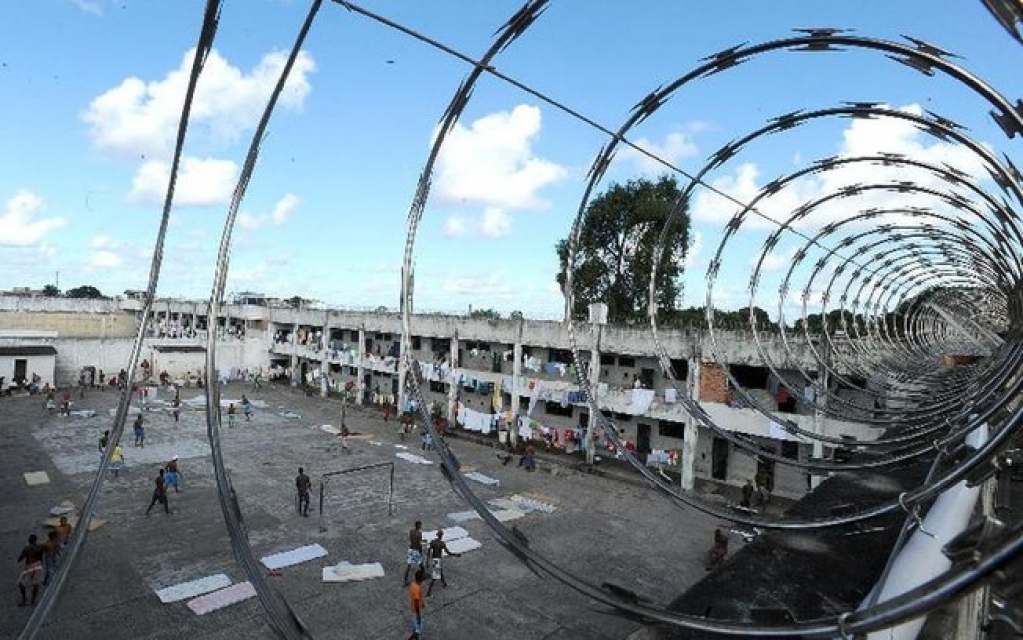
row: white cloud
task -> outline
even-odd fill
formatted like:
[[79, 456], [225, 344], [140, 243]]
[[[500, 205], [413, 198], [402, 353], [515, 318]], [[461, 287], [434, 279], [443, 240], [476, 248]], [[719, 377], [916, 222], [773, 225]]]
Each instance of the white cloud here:
[[[147, 82], [137, 77], [126, 78], [118, 85], [95, 98], [81, 116], [89, 126], [94, 145], [102, 151], [118, 157], [167, 159], [171, 155], [183, 104], [194, 51], [190, 50], [184, 54], [178, 67], [159, 80]], [[248, 74], [233, 66], [215, 50], [208, 55], [197, 89], [190, 116], [190, 135], [206, 131], [209, 143], [234, 143], [244, 131], [254, 128], [287, 58], [280, 52], [267, 53]], [[308, 77], [315, 69], [315, 62], [309, 54], [302, 52], [296, 60], [279, 103], [286, 108], [300, 109], [311, 88]]]
[[70, 0], [70, 2], [83, 12], [95, 16], [103, 16], [103, 10], [99, 3], [93, 0]]
[[[787, 267], [791, 264], [794, 257], [799, 247], [794, 246], [787, 250], [766, 253], [761, 264], [761, 273], [766, 272], [777, 271]], [[761, 254], [759, 253], [750, 257], [749, 263], [750, 269], [754, 268], [760, 259]]]
[[90, 243], [90, 248], [97, 249], [106, 249], [114, 247], [114, 243], [110, 237], [104, 235], [94, 236]]
[[471, 218], [460, 215], [449, 216], [444, 222], [443, 235], [451, 237], [480, 236], [491, 238], [498, 238], [508, 236], [511, 232], [512, 219], [510, 214], [501, 208], [493, 207], [487, 207], [479, 217]]
[[507, 282], [504, 272], [497, 272], [477, 277], [473, 276], [450, 276], [444, 279], [441, 285], [441, 291], [446, 294], [459, 296], [470, 297], [481, 302], [498, 298], [504, 299], [515, 296], [516, 290]]
[[445, 221], [443, 232], [445, 236], [458, 237], [466, 235], [468, 232], [469, 225], [467, 219], [462, 216], [450, 216]]
[[541, 112], [536, 106], [518, 105], [510, 112], [493, 113], [474, 121], [468, 128], [458, 123], [450, 132], [438, 159], [438, 175], [436, 183], [436, 195], [442, 203], [475, 204], [506, 209], [542, 209], [550, 204], [538, 196], [539, 189], [566, 178], [568, 172], [556, 163], [534, 156], [532, 146], [541, 129]]
[[681, 263], [683, 269], [688, 270], [692, 269], [697, 263], [697, 261], [701, 256], [704, 244], [704, 236], [702, 232], [694, 230], [692, 233], [692, 241]]
[[46, 210], [46, 204], [42, 197], [28, 190], [19, 190], [14, 196], [7, 201], [4, 208], [0, 212], [0, 246], [30, 246], [36, 244], [52, 231], [65, 225], [65, 220], [61, 218], [41, 218], [40, 215]]
[[[636, 146], [670, 164], [677, 165], [679, 160], [696, 156], [699, 150], [688, 134], [681, 132], [673, 132], [668, 134], [662, 142], [654, 142], [644, 137], [632, 141]], [[661, 162], [631, 147], [624, 147], [618, 157], [620, 161], [633, 163], [640, 174], [647, 175], [657, 175], [672, 171]]]
[[[912, 159], [940, 166], [945, 162], [972, 176], [986, 175], [978, 158], [962, 146], [936, 140], [924, 134], [910, 122], [891, 118], [853, 119], [843, 132], [837, 156], [843, 158], [895, 152]], [[786, 220], [802, 205], [853, 184], [889, 183], [901, 180], [913, 181], [917, 186], [946, 190], [948, 186], [941, 177], [925, 170], [859, 162], [800, 179], [758, 203], [757, 210], [777, 221]], [[852, 197], [833, 200], [796, 224], [803, 229], [819, 227], [830, 222], [843, 220], [862, 209], [936, 205], [938, 201], [927, 195], [876, 190]], [[756, 163], [747, 161], [739, 164], [731, 173], [712, 180], [711, 185], [741, 202], [751, 202], [763, 185], [760, 168]], [[701, 189], [693, 200], [692, 213], [694, 220], [722, 224], [728, 221], [741, 206], [707, 189]], [[749, 212], [742, 229], [774, 229], [777, 225]], [[923, 221], [905, 216], [889, 216], [888, 221], [918, 224]], [[923, 113], [919, 106], [911, 105], [901, 110], [917, 114]]]
[[490, 207], [485, 210], [481, 221], [481, 229], [484, 235], [495, 238], [509, 235], [511, 231], [511, 218], [509, 214], [502, 209]]
[[292, 215], [300, 202], [299, 198], [292, 193], [288, 193], [280, 200], [276, 203], [271, 213], [271, 218], [274, 225], [279, 226], [284, 224]]
[[239, 212], [236, 221], [238, 226], [244, 229], [254, 230], [259, 228], [262, 226], [262, 222], [258, 217], [246, 212]]
[[[211, 206], [224, 204], [229, 201], [237, 180], [239, 168], [233, 161], [210, 158], [201, 159], [192, 157], [186, 157], [182, 160], [175, 187], [174, 204], [180, 206]], [[150, 160], [143, 163], [133, 179], [132, 188], [127, 197], [129, 202], [149, 204], [163, 204], [170, 175], [170, 167], [168, 163], [158, 160]]]
[[288, 193], [277, 202], [268, 214], [255, 214], [243, 211], [238, 213], [237, 222], [239, 227], [250, 230], [256, 230], [268, 225], [280, 226], [286, 223], [301, 202], [297, 195]]
[[111, 267], [120, 267], [123, 261], [119, 255], [111, 251], [102, 250], [96, 252], [93, 256], [91, 262], [91, 266], [100, 268]]

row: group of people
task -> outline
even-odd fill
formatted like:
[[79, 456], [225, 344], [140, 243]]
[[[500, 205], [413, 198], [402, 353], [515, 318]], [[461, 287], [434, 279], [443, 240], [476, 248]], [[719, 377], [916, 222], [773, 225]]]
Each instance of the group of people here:
[[[176, 454], [172, 459], [160, 468], [158, 474], [154, 480], [154, 490], [150, 504], [146, 511], [147, 517], [155, 505], [162, 504], [166, 513], [171, 513], [167, 496], [168, 487], [173, 487], [176, 493], [180, 491], [180, 479], [182, 474], [179, 469], [179, 459]], [[110, 471], [117, 479], [122, 472], [126, 472], [124, 450], [119, 441], [114, 444], [114, 448], [110, 455]], [[134, 423], [135, 437], [135, 446], [144, 447], [144, 430], [141, 413]], [[106, 429], [99, 439], [98, 447], [101, 459], [106, 455], [106, 451], [110, 443], [110, 431]]]
[[40, 543], [36, 534], [29, 535], [28, 542], [19, 555], [17, 561], [23, 565], [17, 582], [20, 596], [19, 606], [36, 605], [40, 589], [46, 586], [59, 568], [63, 548], [69, 541], [73, 532], [73, 527], [65, 514], [59, 517], [59, 524], [48, 531], [46, 542]]
[[[424, 601], [422, 591], [422, 585], [426, 577], [426, 566], [430, 566], [430, 581], [426, 594], [427, 598], [431, 594], [435, 581], [440, 580], [443, 587], [448, 587], [444, 575], [442, 561], [444, 555], [459, 557], [462, 554], [450, 552], [443, 538], [444, 532], [442, 528], [436, 531], [435, 538], [428, 543], [425, 559], [423, 552], [423, 534], [421, 521], [416, 521], [413, 528], [409, 532], [409, 545], [406, 555], [406, 569], [403, 580], [408, 589], [412, 614], [412, 634], [408, 640], [418, 640], [423, 632]], [[409, 583], [409, 573], [415, 569], [413, 581]]]

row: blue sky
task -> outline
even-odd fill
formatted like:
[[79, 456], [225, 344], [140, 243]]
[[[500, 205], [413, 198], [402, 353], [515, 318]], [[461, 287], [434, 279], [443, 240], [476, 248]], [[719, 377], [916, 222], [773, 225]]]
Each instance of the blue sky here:
[[[43, 0], [3, 4], [0, 20], [0, 289], [58, 283], [62, 289], [90, 283], [109, 295], [145, 286], [165, 186], [166, 168], [204, 3], [194, 0], [163, 1]], [[468, 67], [460, 61], [328, 1], [322, 9], [271, 126], [235, 234], [228, 290], [303, 296], [346, 307], [396, 306], [408, 207], [438, 119]], [[767, 2], [554, 0], [535, 26], [497, 59], [497, 68], [615, 130], [643, 96], [727, 46], [788, 36], [791, 28], [834, 26], [885, 39], [911, 34], [960, 54], [966, 66], [1012, 100], [1019, 98], [1023, 53], [976, 1]], [[554, 282], [556, 241], [569, 232], [590, 163], [607, 136], [495, 78], [485, 78], [478, 87], [442, 158], [416, 245], [416, 305], [419, 310], [465, 311], [470, 305], [556, 318], [563, 304]], [[782, 51], [690, 86], [636, 130], [633, 140], [693, 172], [724, 142], [794, 108], [826, 108], [845, 100], [878, 101], [909, 111], [934, 110], [969, 125], [974, 138], [1017, 155], [1019, 140], [1010, 142], [990, 123], [986, 105], [945, 78], [928, 78], [875, 54], [849, 51], [822, 55]], [[165, 296], [208, 297], [226, 205], [255, 124], [309, 4], [295, 0], [226, 1], [214, 53], [207, 65], [189, 135], [159, 291]], [[822, 156], [893, 150], [978, 171], [973, 158], [894, 121], [831, 120], [760, 142], [708, 177], [711, 183], [747, 200], [769, 179]], [[473, 56], [480, 56], [520, 2], [364, 1], [362, 5]], [[694, 200], [694, 241], [685, 276], [686, 304], [703, 304], [706, 268], [733, 208], [702, 188]], [[730, 243], [713, 300], [724, 309], [744, 306], [752, 261], [771, 226], [751, 223]], [[764, 210], [778, 216], [841, 182], [879, 175], [875, 172], [803, 183]], [[635, 153], [622, 152], [607, 177], [611, 182], [660, 173]], [[793, 237], [772, 251], [763, 281], [773, 283], [795, 248]], [[777, 306], [777, 284], [757, 296], [761, 306]], [[839, 217], [835, 210], [807, 226]]]

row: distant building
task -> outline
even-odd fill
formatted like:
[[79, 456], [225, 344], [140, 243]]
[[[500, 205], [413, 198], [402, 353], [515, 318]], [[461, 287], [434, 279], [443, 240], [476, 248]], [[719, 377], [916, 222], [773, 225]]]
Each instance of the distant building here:
[[33, 289], [29, 287], [14, 287], [8, 291], [0, 292], [0, 295], [27, 298], [41, 297], [45, 295], [44, 290], [40, 289]]

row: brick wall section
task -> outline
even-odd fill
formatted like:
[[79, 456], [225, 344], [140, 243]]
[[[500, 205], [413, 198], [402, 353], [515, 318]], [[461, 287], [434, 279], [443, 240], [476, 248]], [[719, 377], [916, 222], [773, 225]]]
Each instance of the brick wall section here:
[[727, 403], [730, 395], [727, 376], [724, 367], [720, 364], [708, 362], [700, 362], [699, 395], [700, 401]]

